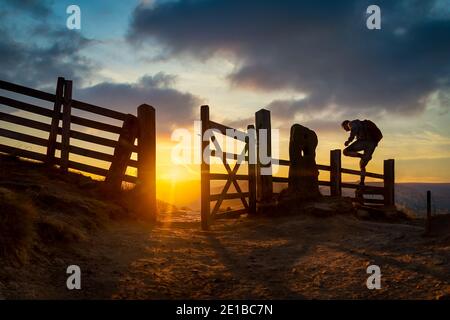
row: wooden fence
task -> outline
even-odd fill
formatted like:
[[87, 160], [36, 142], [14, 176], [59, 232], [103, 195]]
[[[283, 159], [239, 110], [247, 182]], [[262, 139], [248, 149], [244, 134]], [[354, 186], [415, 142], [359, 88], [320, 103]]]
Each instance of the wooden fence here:
[[[58, 165], [63, 172], [72, 169], [103, 177], [108, 187], [113, 191], [121, 190], [122, 182], [133, 183], [140, 187], [146, 202], [145, 211], [149, 214], [151, 219], [156, 219], [156, 203], [155, 170], [156, 150], [155, 111], [153, 107], [144, 104], [138, 107], [138, 116], [122, 113], [76, 100], [72, 98], [72, 82], [61, 77], [57, 81], [55, 94], [45, 92], [4, 81], [0, 81], [0, 89], [33, 98], [53, 103], [53, 110], [0, 95], [0, 104], [41, 116], [49, 118], [51, 124], [4, 112], [0, 112], [0, 121], [6, 122], [42, 131], [48, 133], [48, 139], [38, 137], [0, 127], [0, 136], [22, 142], [46, 148], [46, 154], [16, 147], [0, 144], [0, 152], [25, 158], [43, 162], [49, 165]], [[70, 153], [111, 163], [109, 169], [70, 160]], [[73, 145], [71, 139], [79, 140], [114, 149], [114, 153], [110, 154]], [[103, 137], [71, 129], [72, 124], [118, 135], [118, 140]], [[72, 114], [73, 109], [119, 121], [121, 126], [90, 119]], [[137, 176], [125, 174], [127, 167], [137, 168]], [[137, 153], [137, 160], [130, 159], [133, 152]], [[56, 157], [56, 150], [60, 150], [60, 157]], [[61, 135], [61, 142], [57, 141], [57, 135]], [[138, 144], [134, 145], [137, 138]]]
[[[246, 133], [210, 120], [208, 106], [201, 106], [202, 136], [201, 193], [201, 212], [202, 228], [206, 230], [215, 218], [223, 216], [229, 216], [233, 213], [237, 215], [244, 213], [256, 213], [258, 208], [273, 203], [276, 194], [273, 190], [273, 183], [289, 183], [289, 177], [272, 176], [272, 163], [276, 163], [281, 166], [290, 166], [290, 160], [274, 159], [269, 164], [263, 164], [260, 158], [260, 148], [265, 138], [267, 156], [271, 158], [271, 126], [270, 111], [263, 109], [255, 113], [256, 130], [252, 130], [255, 126], [249, 125]], [[393, 206], [395, 202], [395, 195], [394, 188], [395, 184], [394, 165], [394, 159], [384, 160], [384, 174], [367, 172], [365, 176], [383, 181], [383, 186], [361, 186], [355, 183], [346, 183], [342, 181], [342, 174], [360, 175], [360, 171], [341, 167], [341, 150], [331, 150], [330, 155], [330, 165], [317, 165], [318, 170], [330, 172], [330, 181], [319, 180], [319, 185], [329, 187], [331, 196], [342, 196], [342, 189], [350, 189], [355, 190], [354, 200], [365, 205], [372, 205]], [[244, 152], [246, 161], [250, 160], [248, 151], [252, 148], [250, 141], [256, 133], [256, 164], [248, 164], [248, 174], [236, 174], [239, 167], [239, 161], [232, 170], [225, 159], [237, 160], [239, 155], [223, 152], [215, 141], [214, 135], [209, 139], [204, 139], [207, 129], [213, 129], [228, 137], [236, 139], [236, 136], [228, 134], [234, 130], [241, 140], [246, 142]], [[210, 173], [209, 154], [213, 156], [220, 155], [227, 172], [226, 174]], [[224, 199], [241, 199], [244, 208], [217, 214]], [[210, 180], [226, 180], [225, 186], [221, 194], [210, 195]], [[248, 181], [249, 192], [242, 192], [237, 181]], [[235, 186], [237, 193], [226, 194], [232, 182]], [[381, 199], [365, 198], [364, 195], [375, 195], [383, 197]], [[208, 152], [211, 141], [215, 146], [215, 151]], [[209, 204], [213, 201], [217, 201], [212, 211]], [[261, 134], [264, 128], [266, 134]], [[245, 202], [248, 197], [249, 203]]]
[[[317, 165], [318, 171], [326, 171], [330, 172], [330, 181], [319, 180], [319, 186], [325, 186], [330, 188], [330, 196], [342, 196], [342, 189], [351, 189], [355, 190], [355, 195], [353, 199], [358, 202], [365, 205], [378, 205], [389, 206], [394, 205], [394, 187], [395, 183], [394, 176], [394, 159], [384, 160], [384, 174], [380, 174], [368, 172], [366, 173], [366, 177], [378, 179], [383, 181], [383, 186], [361, 185], [354, 183], [348, 183], [342, 182], [342, 174], [360, 175], [360, 171], [341, 167], [341, 150], [337, 149], [330, 152], [330, 165]], [[284, 177], [278, 177], [272, 176], [272, 182], [277, 183], [288, 183], [290, 178]], [[278, 160], [280, 166], [290, 166], [290, 161], [288, 160]], [[383, 197], [383, 199], [375, 199], [363, 197], [366, 195], [377, 195]]]

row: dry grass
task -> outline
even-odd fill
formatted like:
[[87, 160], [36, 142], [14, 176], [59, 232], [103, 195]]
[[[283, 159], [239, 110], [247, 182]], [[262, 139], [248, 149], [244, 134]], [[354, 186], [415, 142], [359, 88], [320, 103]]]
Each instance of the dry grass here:
[[113, 219], [121, 219], [136, 216], [132, 208], [135, 203], [132, 198], [133, 192], [129, 191], [112, 195], [103, 189], [103, 184], [83, 175], [74, 173], [62, 174], [59, 170], [39, 164], [8, 157], [0, 156], [0, 258], [8, 264], [24, 264], [28, 262], [29, 258], [42, 252], [47, 252], [49, 248], [61, 245], [67, 245], [71, 243], [87, 241], [97, 230], [104, 227]]
[[23, 263], [27, 260], [29, 250], [32, 246], [35, 235], [34, 228], [34, 224], [37, 214], [36, 208], [35, 208], [30, 200], [0, 186], [0, 258], [7, 260], [8, 258]]

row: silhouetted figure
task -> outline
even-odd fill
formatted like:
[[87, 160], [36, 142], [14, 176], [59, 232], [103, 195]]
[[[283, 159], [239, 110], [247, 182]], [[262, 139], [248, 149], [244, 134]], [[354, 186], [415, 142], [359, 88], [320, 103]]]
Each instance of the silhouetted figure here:
[[[370, 120], [354, 120], [352, 121], [346, 120], [342, 122], [342, 126], [345, 131], [350, 131], [349, 139], [344, 143], [346, 147], [343, 152], [345, 156], [361, 158], [360, 163], [361, 176], [360, 185], [364, 185], [367, 164], [372, 158], [372, 156], [379, 142], [383, 137], [381, 132], [377, 126]], [[357, 138], [355, 142], [351, 143], [355, 138]], [[359, 153], [359, 151], [363, 151], [363, 153]]]
[[318, 183], [318, 179], [319, 171], [318, 171], [315, 159], [318, 140], [316, 133], [312, 130], [298, 124], [294, 124], [291, 128], [289, 150], [290, 159], [289, 176], [289, 186], [290, 191], [296, 193], [304, 199], [314, 198], [320, 195]]

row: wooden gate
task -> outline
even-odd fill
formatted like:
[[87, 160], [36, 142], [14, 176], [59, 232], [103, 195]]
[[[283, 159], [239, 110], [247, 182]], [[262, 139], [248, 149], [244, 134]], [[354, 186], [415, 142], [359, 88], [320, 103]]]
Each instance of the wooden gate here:
[[[201, 222], [203, 230], [207, 230], [214, 220], [223, 217], [229, 217], [238, 216], [244, 213], [256, 213], [256, 190], [255, 137], [254, 125], [248, 125], [246, 133], [210, 120], [209, 113], [209, 106], [201, 106], [202, 136], [202, 141], [201, 180]], [[240, 154], [235, 154], [223, 151], [214, 133], [222, 134], [227, 138], [235, 139], [244, 142], [245, 146]], [[229, 200], [232, 199], [240, 199], [244, 208], [219, 213], [219, 210], [224, 200]], [[221, 159], [227, 173], [223, 174], [210, 172], [211, 157], [217, 157]], [[220, 194], [211, 194], [211, 180], [221, 180], [226, 182]], [[248, 174], [237, 174], [243, 160], [248, 162]], [[237, 181], [248, 181], [248, 191], [244, 192]], [[228, 193], [229, 189], [232, 184], [236, 190], [236, 193]], [[237, 160], [232, 169], [227, 160]], [[215, 201], [215, 204], [211, 211], [211, 202]], [[214, 149], [210, 148], [212, 142]]]
[[[72, 81], [59, 77], [57, 83], [55, 94], [41, 91], [0, 80], [0, 106], [27, 112], [23, 115], [0, 111], [0, 138], [10, 140], [9, 145], [0, 141], [0, 153], [3, 153], [46, 163], [51, 166], [58, 165], [62, 171], [75, 170], [104, 178], [106, 185], [113, 191], [120, 191], [123, 182], [131, 183], [139, 186], [142, 194], [142, 208], [151, 220], [156, 220], [156, 184], [155, 180], [156, 168], [156, 149], [155, 108], [144, 104], [137, 108], [137, 115], [127, 114], [73, 99], [72, 94]], [[108, 169], [97, 166], [95, 160], [109, 163]], [[133, 176], [126, 173], [128, 167], [137, 169], [137, 175]], [[2, 93], [15, 95], [32, 103], [10, 98]], [[38, 131], [34, 135], [23, 133], [24, 127]], [[102, 151], [106, 148], [113, 148], [113, 154]], [[70, 156], [87, 158], [88, 163]], [[132, 152], [137, 153], [137, 160], [131, 159]], [[56, 157], [56, 150], [60, 150], [60, 156]], [[87, 130], [97, 130], [95, 135]], [[25, 148], [18, 143], [26, 143]], [[8, 129], [7, 124], [15, 125]], [[56, 141], [59, 135], [62, 142]], [[80, 127], [77, 131], [72, 125]], [[47, 108], [40, 104], [48, 104]], [[28, 146], [35, 150], [27, 150]], [[108, 137], [100, 136], [107, 133]], [[135, 145], [136, 137], [139, 144]], [[73, 112], [78, 111], [78, 115]]]

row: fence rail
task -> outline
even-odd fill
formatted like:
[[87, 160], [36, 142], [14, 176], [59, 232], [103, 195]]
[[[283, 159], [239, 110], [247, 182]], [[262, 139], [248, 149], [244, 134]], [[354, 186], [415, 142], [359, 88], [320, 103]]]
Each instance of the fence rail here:
[[[144, 191], [148, 210], [152, 219], [156, 219], [155, 157], [156, 156], [155, 111], [153, 107], [146, 105], [141, 105], [138, 109], [138, 116], [124, 113], [72, 99], [72, 81], [60, 77], [57, 81], [55, 94], [45, 92], [8, 82], [0, 80], [0, 89], [53, 103], [53, 110], [27, 102], [0, 95], [0, 104], [50, 119], [50, 124], [40, 121], [0, 111], [0, 121], [26, 127], [48, 133], [47, 139], [1, 127], [0, 136], [6, 138], [46, 148], [46, 154], [0, 143], [0, 152], [17, 156], [58, 166], [64, 171], [71, 169], [103, 177], [111, 190], [120, 190], [123, 181], [145, 186]], [[109, 169], [101, 168], [94, 165], [79, 162], [69, 159], [72, 154], [110, 163]], [[73, 124], [109, 133], [119, 135], [117, 140], [99, 136], [70, 128]], [[121, 122], [121, 126], [72, 114], [74, 109], [83, 111], [96, 116], [101, 116]], [[73, 145], [71, 139], [92, 143], [99, 146], [113, 148], [114, 152], [110, 154], [85, 147]], [[125, 174], [128, 167], [137, 168], [137, 176]], [[132, 153], [137, 153], [137, 160], [131, 159]], [[60, 150], [60, 157], [56, 157], [56, 150]], [[57, 136], [61, 136], [61, 142], [57, 141]], [[134, 145], [137, 138], [138, 145]]]

